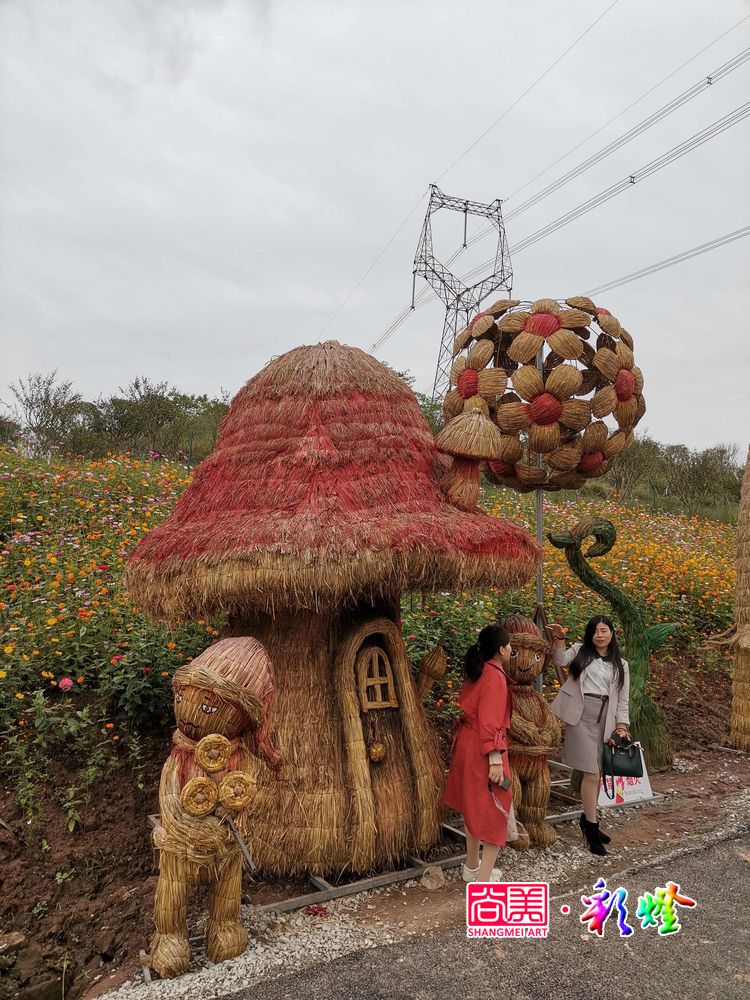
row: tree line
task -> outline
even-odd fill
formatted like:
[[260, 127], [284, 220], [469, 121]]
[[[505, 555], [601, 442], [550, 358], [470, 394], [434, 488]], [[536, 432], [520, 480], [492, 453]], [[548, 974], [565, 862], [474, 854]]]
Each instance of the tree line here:
[[[146, 377], [138, 377], [117, 392], [89, 402], [54, 371], [48, 374], [34, 373], [9, 385], [13, 401], [5, 403], [6, 415], [0, 414], [0, 442], [18, 444], [31, 454], [41, 456], [70, 453], [94, 458], [127, 452], [140, 457], [161, 456], [195, 465], [208, 455], [216, 444], [220, 423], [229, 406], [229, 392], [216, 396], [186, 394], [165, 382], [154, 382]], [[661, 444], [642, 434], [617, 460], [605, 478], [588, 485], [587, 490], [613, 492], [625, 501], [642, 500], [659, 509], [731, 519], [739, 500], [743, 469], [735, 445], [720, 444], [706, 449], [693, 449], [681, 444]], [[435, 433], [442, 427], [441, 407], [424, 394], [416, 393], [421, 409]], [[414, 377], [404, 371], [395, 373], [413, 388]]]

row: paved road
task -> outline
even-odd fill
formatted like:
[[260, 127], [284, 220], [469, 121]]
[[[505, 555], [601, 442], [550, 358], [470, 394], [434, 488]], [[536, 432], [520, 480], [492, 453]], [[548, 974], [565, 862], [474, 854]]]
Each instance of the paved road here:
[[[550, 928], [547, 940], [467, 941], [464, 931], [457, 930], [349, 955], [333, 962], [233, 994], [224, 1000], [404, 1000], [615, 1000], [646, 1000], [675, 996], [682, 1000], [747, 1000], [750, 996], [750, 833], [661, 863], [646, 865], [608, 882], [611, 890], [620, 885], [629, 890], [628, 909], [636, 929], [628, 939], [620, 939], [613, 914], [601, 940], [590, 934], [579, 920], [582, 909], [579, 892], [555, 899], [550, 908]], [[671, 881], [699, 903], [696, 909], [678, 908], [682, 931], [665, 937], [637, 925], [634, 912], [638, 895]], [[571, 915], [561, 915], [560, 906], [570, 905]]]

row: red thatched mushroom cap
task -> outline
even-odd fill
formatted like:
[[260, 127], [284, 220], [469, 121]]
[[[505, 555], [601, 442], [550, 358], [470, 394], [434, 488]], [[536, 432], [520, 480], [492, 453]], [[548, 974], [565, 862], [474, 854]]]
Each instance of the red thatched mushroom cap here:
[[195, 471], [194, 479], [165, 523], [148, 533], [129, 560], [126, 579], [134, 601], [150, 616], [175, 623], [221, 611], [229, 614], [297, 607], [311, 608], [394, 595], [409, 589], [468, 589], [490, 585], [507, 588], [520, 586], [533, 572], [539, 557], [538, 544], [520, 526], [488, 516], [461, 512], [450, 505], [437, 484], [443, 461], [413, 393], [397, 375], [361, 350], [328, 342], [294, 350], [273, 361], [239, 391], [222, 423], [216, 449]]

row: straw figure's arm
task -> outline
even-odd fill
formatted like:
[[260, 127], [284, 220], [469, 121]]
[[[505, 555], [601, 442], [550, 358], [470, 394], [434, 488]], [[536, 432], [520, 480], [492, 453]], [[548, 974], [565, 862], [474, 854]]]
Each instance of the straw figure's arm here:
[[[636, 738], [642, 740], [649, 766], [653, 768], [671, 767], [672, 759], [671, 745], [663, 714], [646, 692], [650, 652], [676, 630], [679, 626], [659, 624], [647, 630], [639, 609], [625, 592], [600, 576], [586, 559], [604, 555], [611, 550], [616, 541], [616, 531], [612, 522], [592, 516], [581, 521], [567, 533], [549, 534], [549, 539], [554, 546], [563, 550], [570, 568], [586, 586], [603, 596], [612, 606], [623, 626], [625, 654], [630, 668], [631, 731]], [[595, 540], [584, 556], [581, 545], [590, 534]]]

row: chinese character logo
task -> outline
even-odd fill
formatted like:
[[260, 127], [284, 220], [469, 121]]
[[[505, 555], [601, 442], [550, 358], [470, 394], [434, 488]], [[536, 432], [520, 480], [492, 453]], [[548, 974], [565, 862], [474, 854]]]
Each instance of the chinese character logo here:
[[506, 883], [468, 883], [467, 888], [467, 937], [547, 937], [549, 925], [549, 884], [542, 882], [510, 882]]
[[641, 927], [645, 929], [652, 926], [658, 926], [658, 933], [664, 935], [678, 933], [681, 929], [675, 906], [692, 907], [698, 906], [696, 901], [687, 896], [682, 894], [679, 884], [669, 881], [665, 888], [656, 888], [655, 893], [646, 893], [639, 897], [637, 915], [641, 922]]
[[[681, 928], [676, 910], [676, 906], [689, 907], [697, 907], [697, 902], [681, 892], [680, 885], [669, 880], [665, 888], [656, 888], [654, 893], [647, 892], [638, 897], [636, 915], [642, 929], [657, 926], [659, 934], [666, 935], [679, 932]], [[606, 881], [600, 878], [593, 887], [597, 891], [590, 896], [581, 896], [581, 901], [586, 908], [580, 918], [580, 922], [588, 925], [587, 930], [591, 933], [603, 938], [608, 919], [613, 912], [617, 912], [617, 924], [620, 937], [625, 938], [633, 934], [634, 929], [628, 922], [627, 898], [628, 894], [626, 889], [619, 887], [613, 892], [607, 889]]]

